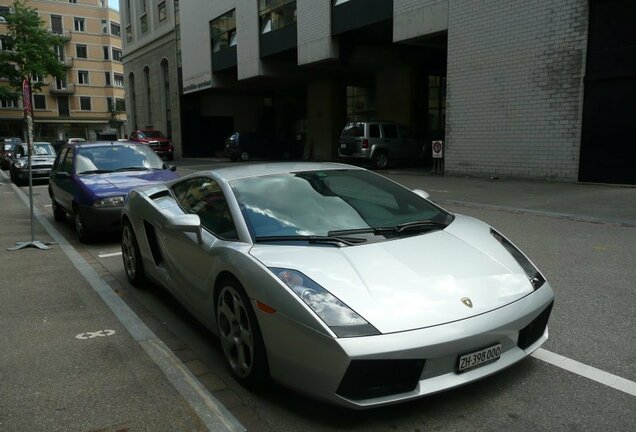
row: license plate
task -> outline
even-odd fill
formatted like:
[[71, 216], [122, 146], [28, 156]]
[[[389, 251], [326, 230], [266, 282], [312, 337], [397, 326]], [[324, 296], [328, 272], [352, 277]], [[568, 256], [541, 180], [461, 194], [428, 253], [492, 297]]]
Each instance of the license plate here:
[[465, 372], [495, 361], [499, 359], [501, 355], [501, 344], [498, 344], [470, 353], [462, 355], [459, 359], [458, 366], [458, 372]]

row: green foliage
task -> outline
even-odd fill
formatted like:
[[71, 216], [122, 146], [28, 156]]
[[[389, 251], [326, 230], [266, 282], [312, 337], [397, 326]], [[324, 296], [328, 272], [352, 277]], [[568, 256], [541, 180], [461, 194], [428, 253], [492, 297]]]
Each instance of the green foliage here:
[[[1, 36], [11, 49], [0, 52], [0, 75], [8, 80], [8, 85], [0, 86], [0, 98], [20, 98], [23, 78], [29, 78], [36, 75], [42, 77], [51, 76], [62, 79], [66, 77], [66, 70], [53, 51], [53, 46], [63, 46], [64, 42], [62, 38], [51, 33], [43, 26], [44, 22], [40, 18], [36, 10], [27, 6], [20, 0], [14, 0], [11, 12], [5, 16], [7, 33]], [[32, 82], [33, 90], [39, 90], [43, 83]]]

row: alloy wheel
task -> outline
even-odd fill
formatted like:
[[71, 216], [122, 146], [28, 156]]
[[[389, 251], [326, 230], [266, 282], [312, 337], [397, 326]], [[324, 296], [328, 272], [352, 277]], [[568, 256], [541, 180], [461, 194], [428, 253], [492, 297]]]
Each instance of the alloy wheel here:
[[134, 242], [132, 230], [128, 224], [123, 226], [122, 235], [122, 253], [126, 274], [129, 280], [135, 280], [136, 272], [136, 246]]
[[232, 370], [238, 377], [245, 378], [249, 376], [252, 370], [254, 361], [254, 337], [247, 310], [249, 306], [245, 305], [239, 292], [233, 286], [225, 286], [218, 297], [217, 316], [220, 339], [225, 356]]

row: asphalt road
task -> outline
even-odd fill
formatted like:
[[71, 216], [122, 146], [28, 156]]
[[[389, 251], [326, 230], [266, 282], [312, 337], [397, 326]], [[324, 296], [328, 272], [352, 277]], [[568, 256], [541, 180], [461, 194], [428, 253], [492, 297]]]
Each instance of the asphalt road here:
[[[280, 431], [498, 431], [631, 431], [636, 430], [636, 397], [532, 357], [497, 375], [467, 386], [405, 404], [361, 412], [339, 409], [312, 400], [273, 384], [270, 389], [259, 393], [248, 392], [234, 382], [225, 370], [218, 341], [184, 311], [169, 294], [161, 290], [138, 291], [127, 284], [121, 260], [118, 238], [102, 238], [89, 246], [77, 243], [70, 218], [66, 223], [56, 223], [57, 229], [82, 253], [93, 258], [93, 265], [109, 281], [116, 281], [123, 291], [122, 298], [134, 304], [142, 319], [163, 326], [168, 338], [173, 336], [188, 349], [189, 357], [202, 363], [219, 378], [226, 387], [219, 399], [229, 408], [239, 405], [249, 407], [253, 420], [247, 430]], [[636, 298], [634, 289], [636, 278], [636, 228], [613, 223], [591, 222], [468, 205], [446, 205], [447, 210], [480, 218], [500, 230], [525, 251], [544, 273], [556, 291], [556, 300], [550, 323], [550, 339], [542, 348], [631, 381], [636, 381]], [[34, 187], [36, 206], [51, 215], [46, 184]], [[413, 187], [427, 188], [427, 176], [387, 175]], [[178, 168], [183, 175], [205, 165]]]

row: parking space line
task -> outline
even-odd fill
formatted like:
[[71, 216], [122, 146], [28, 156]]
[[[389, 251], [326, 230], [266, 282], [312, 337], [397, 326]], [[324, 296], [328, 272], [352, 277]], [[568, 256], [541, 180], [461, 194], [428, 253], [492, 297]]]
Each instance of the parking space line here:
[[539, 348], [531, 355], [534, 357], [545, 362], [602, 384], [636, 397], [636, 382], [631, 381], [576, 361], [552, 352]]
[[122, 254], [122, 252], [120, 250], [119, 252], [107, 253], [102, 253], [98, 254], [98, 257], [101, 258], [106, 258], [110, 257], [121, 256]]

